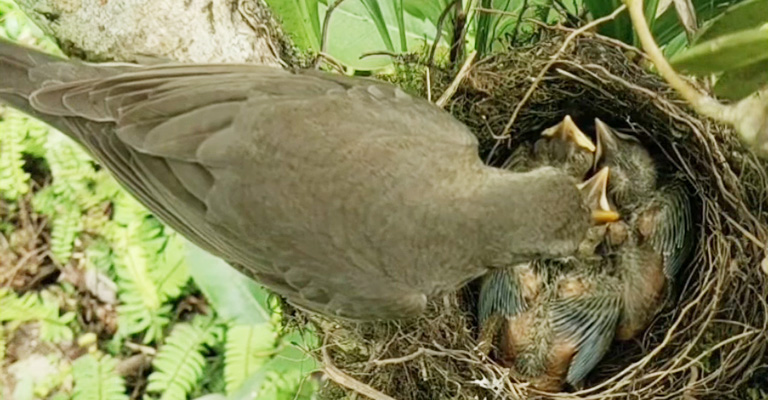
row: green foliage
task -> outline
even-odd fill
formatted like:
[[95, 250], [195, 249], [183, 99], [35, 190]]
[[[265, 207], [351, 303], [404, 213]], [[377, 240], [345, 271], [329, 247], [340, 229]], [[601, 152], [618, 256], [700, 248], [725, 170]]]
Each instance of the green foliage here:
[[[598, 29], [601, 34], [618, 39], [626, 43], [633, 43], [634, 37], [632, 24], [628, 14], [625, 11], [616, 18], [601, 25]], [[597, 19], [609, 15], [622, 5], [622, 0], [584, 0], [585, 5], [594, 19]]]
[[313, 335], [302, 336], [296, 333], [279, 333], [280, 320], [279, 307], [269, 293], [252, 280], [247, 278], [221, 260], [206, 253], [192, 244], [188, 244], [189, 269], [194, 280], [218, 315], [231, 323], [226, 332], [224, 377], [226, 384], [226, 392], [234, 399], [251, 399], [256, 392], [259, 399], [266, 398], [283, 399], [308, 398], [314, 389], [313, 385], [304, 383], [307, 373], [316, 369], [316, 363], [298, 347], [310, 348], [316, 345]]
[[[107, 171], [99, 168], [81, 148], [63, 135], [45, 125], [11, 109], [0, 107], [0, 195], [15, 213], [31, 195], [32, 209], [47, 219], [52, 257], [59, 265], [68, 264], [75, 253], [84, 256], [86, 268], [97, 268], [118, 284], [118, 334], [108, 342], [96, 342], [98, 346], [113, 345], [114, 354], [127, 354], [121, 346], [126, 338], [162, 346], [154, 362], [148, 390], [162, 398], [184, 398], [193, 392], [235, 391], [254, 373], [264, 373], [268, 378], [257, 389], [277, 399], [308, 398], [314, 386], [303, 385], [300, 397], [297, 382], [301, 382], [307, 370], [303, 365], [275, 361], [279, 354], [296, 350], [278, 334], [279, 314], [273, 313], [269, 293], [219, 260], [202, 267], [208, 274], [204, 291], [224, 319], [233, 323], [231, 329], [218, 317], [194, 317], [191, 323], [177, 323], [173, 307], [179, 297], [188, 292], [189, 275], [185, 243], [181, 237], [163, 225], [120, 187]], [[79, 358], [69, 367], [69, 360], [59, 360], [61, 371], [40, 382], [26, 382], [16, 388], [21, 398], [103, 399], [127, 399], [125, 383], [115, 372], [116, 358], [91, 354]], [[46, 291], [32, 291], [19, 295], [7, 289], [0, 289], [0, 355], [4, 354], [6, 334], [26, 322], [39, 323], [41, 339], [56, 342], [73, 339], [73, 330], [80, 331], [74, 313], [61, 311], [60, 301]], [[23, 15], [12, 2], [0, 0], [0, 35], [54, 52], [59, 52]], [[303, 20], [319, 35], [318, 2], [311, 0], [297, 0], [294, 4], [302, 4], [306, 13]], [[75, 385], [72, 394], [58, 387], [72, 377]], [[15, 229], [13, 222], [1, 221], [6, 235]], [[56, 291], [65, 297], [79, 295], [76, 291]], [[221, 265], [227, 268], [218, 274], [215, 268]], [[319, 49], [319, 37], [315, 36], [315, 46]], [[405, 18], [397, 26], [407, 26]], [[307, 357], [294, 354], [301, 361]], [[382, 13], [388, 12], [382, 3]]]
[[257, 283], [246, 277], [222, 260], [204, 251], [191, 243], [187, 242], [187, 249], [189, 270], [196, 284], [205, 296], [209, 303], [220, 317], [228, 322], [240, 325], [258, 325], [271, 321], [276, 323], [269, 300], [269, 292], [264, 289]]
[[715, 94], [726, 99], [737, 100], [742, 99], [755, 92], [768, 83], [768, 60], [764, 60], [746, 66], [725, 71], [717, 80], [713, 90]]
[[229, 328], [226, 333], [225, 356], [227, 361], [224, 369], [227, 393], [234, 393], [252, 375], [258, 371], [273, 354], [276, 343], [276, 336], [273, 325], [269, 323], [251, 325], [235, 325]]
[[203, 375], [205, 360], [202, 352], [208, 347], [213, 347], [216, 343], [220, 334], [221, 327], [208, 317], [198, 317], [191, 323], [180, 323], [175, 326], [158, 353], [153, 362], [154, 371], [150, 374], [147, 388], [148, 392], [160, 393], [162, 400], [186, 399], [188, 394], [193, 390]]
[[114, 371], [117, 364], [116, 360], [107, 355], [99, 357], [94, 355], [88, 354], [77, 359], [73, 364], [72, 372], [74, 379], [74, 389], [72, 400], [126, 400], [129, 398], [125, 394], [126, 390], [124, 380]]
[[22, 323], [33, 322], [39, 324], [41, 340], [52, 342], [58, 342], [72, 339], [73, 333], [69, 325], [76, 317], [75, 313], [69, 312], [60, 316], [59, 303], [51, 294], [45, 291], [39, 293], [29, 292], [20, 296], [7, 288], [0, 288], [0, 323], [7, 323], [11, 330]]
[[692, 47], [671, 59], [673, 66], [691, 74], [706, 76], [713, 74], [720, 74], [715, 87], [715, 93], [731, 100], [740, 100], [768, 86], [768, 0], [750, 0], [732, 6], [723, 13], [706, 24], [699, 33]]
[[694, 44], [702, 43], [711, 40], [727, 35], [739, 32], [758, 28], [768, 22], [768, 1], [762, 0], [749, 0], [733, 5], [703, 26], [694, 39]]
[[23, 169], [25, 165], [24, 156], [40, 156], [44, 153], [43, 145], [48, 129], [45, 125], [32, 119], [17, 111], [8, 108], [0, 107], [0, 189], [0, 197], [9, 200], [18, 200], [25, 194], [29, 192], [30, 187], [29, 183], [30, 175]]
[[288, 33], [295, 45], [304, 50], [316, 51], [320, 51], [321, 25], [318, 7], [318, 0], [265, 0], [270, 9], [277, 17], [280, 20], [282, 28]]
[[726, 70], [741, 68], [768, 59], [768, 24], [765, 28], [752, 29], [725, 35], [696, 45], [675, 57], [671, 61], [675, 67], [687, 72], [699, 75], [705, 75]]
[[[333, 12], [328, 29], [327, 45], [326, 52], [352, 69], [375, 70], [391, 66], [391, 60], [389, 56], [361, 57], [366, 53], [376, 51], [386, 51], [396, 53], [416, 50], [435, 37], [436, 30], [434, 21], [423, 16], [416, 16], [409, 11], [421, 7], [421, 3], [436, 3], [410, 0], [398, 0], [383, 2], [372, 0], [348, 0], [340, 4]], [[300, 49], [315, 52], [320, 51], [322, 34], [322, 24], [327, 8], [336, 0], [266, 0], [271, 9], [282, 23], [284, 29]], [[396, 47], [393, 38], [398, 38]]]

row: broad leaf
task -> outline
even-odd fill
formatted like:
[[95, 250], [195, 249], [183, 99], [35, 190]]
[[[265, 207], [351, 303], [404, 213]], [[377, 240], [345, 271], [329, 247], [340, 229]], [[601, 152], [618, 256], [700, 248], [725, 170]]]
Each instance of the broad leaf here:
[[768, 85], [768, 59], [763, 61], [740, 68], [728, 71], [719, 77], [713, 89], [716, 95], [725, 98], [733, 100], [739, 100]]
[[188, 258], [187, 262], [190, 274], [209, 302], [219, 316], [226, 320], [245, 325], [251, 325], [270, 322], [270, 314], [268, 302], [269, 292], [250, 279], [240, 273], [224, 261], [208, 253], [191, 243], [187, 243]]
[[[392, 43], [387, 23], [377, 0], [360, 0], [367, 10], [369, 15], [377, 29], [382, 40], [388, 51], [393, 52], [395, 51], [394, 47]], [[401, 26], [396, 16], [396, 19], [398, 28]]]
[[717, 17], [708, 22], [700, 31], [694, 42], [698, 44], [726, 35], [746, 30], [757, 28], [768, 23], [768, 0], [749, 0], [730, 7]]
[[[660, 46], [666, 46], [673, 40], [684, 34], [684, 29], [678, 18], [677, 12], [674, 7], [668, 7], [664, 12], [655, 19], [652, 30], [657, 42]], [[699, 21], [707, 21], [717, 16], [721, 9], [734, 1], [732, 0], [692, 0], [696, 15]], [[665, 52], [668, 54], [675, 54], [672, 52]]]
[[[399, 17], [395, 8], [391, 2], [380, 2], [381, 7], [368, 9], [364, 3], [358, 0], [347, 0], [334, 10], [329, 23], [327, 43], [327, 52], [332, 56], [349, 67], [360, 70], [373, 70], [383, 68], [391, 65], [391, 57], [384, 55], [380, 55], [361, 58], [366, 53], [381, 51], [393, 51], [391, 37], [401, 37]], [[402, 24], [405, 29], [404, 35], [408, 51], [415, 51], [425, 44], [431, 42], [435, 36], [436, 29], [434, 24], [429, 20], [414, 16], [407, 12], [409, 8], [405, 3], [402, 8], [406, 11], [402, 16]], [[321, 4], [321, 15], [324, 15], [327, 5]], [[375, 11], [377, 22], [372, 19], [370, 9]]]
[[291, 38], [296, 46], [304, 50], [311, 50], [318, 51], [320, 47], [321, 28], [318, 7], [318, 0], [266, 0], [267, 5], [281, 23], [281, 26]]
[[[616, 18], [601, 25], [598, 29], [601, 34], [620, 40], [626, 43], [632, 43], [634, 35], [631, 21], [627, 12], [623, 12]], [[622, 0], [584, 0], [584, 3], [594, 19], [597, 19], [609, 15], [622, 5]]]
[[[310, 373], [317, 370], [318, 366], [316, 361], [308, 355], [300, 348], [292, 343], [305, 344], [305, 340], [297, 333], [293, 333], [283, 339], [285, 347], [255, 373], [246, 380], [237, 392], [230, 396], [230, 400], [270, 400], [282, 398], [308, 399], [311, 392], [311, 384], [305, 381]], [[289, 397], [277, 396], [281, 388], [274, 385], [282, 386], [291, 392]], [[309, 343], [310, 347], [315, 347], [317, 343]]]
[[768, 24], [764, 28], [748, 30], [724, 36], [699, 44], [672, 58], [671, 62], [675, 68], [694, 74], [704, 75], [743, 67], [763, 60], [768, 59]]

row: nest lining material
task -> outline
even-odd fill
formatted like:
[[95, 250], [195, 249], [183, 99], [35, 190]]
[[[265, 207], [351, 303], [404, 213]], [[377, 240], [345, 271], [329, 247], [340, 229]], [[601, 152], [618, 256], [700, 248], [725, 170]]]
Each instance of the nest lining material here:
[[[640, 338], [628, 343], [614, 343], [609, 353], [587, 379], [584, 387], [558, 394], [541, 393], [510, 377], [509, 371], [477, 353], [477, 324], [474, 314], [476, 287], [471, 286], [432, 302], [427, 313], [416, 320], [383, 323], [361, 323], [330, 321], [314, 315], [294, 314], [299, 324], [313, 324], [326, 341], [316, 357], [355, 382], [397, 399], [556, 398], [590, 399], [617, 398], [743, 398], [744, 383], [763, 373], [758, 366], [768, 364], [765, 351], [768, 339], [768, 268], [762, 268], [768, 231], [768, 167], [744, 147], [728, 129], [692, 115], [659, 78], [643, 69], [644, 59], [637, 52], [598, 36], [581, 37], [563, 49], [564, 35], [557, 33], [533, 46], [478, 61], [445, 108], [471, 128], [481, 141], [481, 155], [492, 165], [500, 165], [520, 142], [532, 139], [569, 113], [580, 125], [597, 117], [612, 126], [632, 130], [656, 158], [662, 159], [691, 186], [698, 235], [692, 260], [681, 273], [676, 296]], [[559, 55], [517, 115], [507, 136], [500, 138], [514, 110], [536, 77], [555, 54]], [[322, 398], [347, 398], [350, 392], [330, 381], [321, 392]], [[453, 76], [432, 76], [434, 94], [446, 89]], [[414, 67], [413, 74], [422, 74], [423, 67]]]

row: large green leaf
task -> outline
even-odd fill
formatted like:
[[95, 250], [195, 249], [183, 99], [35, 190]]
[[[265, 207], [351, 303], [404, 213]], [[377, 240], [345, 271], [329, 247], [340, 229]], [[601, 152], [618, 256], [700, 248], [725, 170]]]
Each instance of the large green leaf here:
[[693, 43], [701, 43], [707, 41], [726, 35], [759, 27], [768, 23], [768, 0], [749, 0], [730, 7], [717, 17], [713, 19], [703, 26]]
[[733, 100], [739, 100], [755, 92], [768, 84], [768, 59], [763, 61], [740, 68], [728, 71], [719, 77], [713, 89], [716, 95]]
[[405, 27], [405, 11], [403, 1], [405, 0], [393, 0], [393, 5], [398, 27], [399, 36], [400, 52], [407, 52], [407, 39]]
[[[660, 15], [655, 20], [653, 27], [653, 33], [657, 43], [661, 46], [665, 46], [675, 39], [685, 35], [684, 29], [678, 18], [677, 13], [674, 7], [670, 6]], [[715, 17], [728, 5], [738, 2], [738, 0], [692, 0], [696, 13], [697, 17], [699, 21], [707, 21]]]
[[196, 284], [214, 309], [223, 319], [245, 325], [251, 325], [270, 322], [270, 314], [268, 302], [269, 292], [250, 279], [240, 273], [224, 261], [208, 253], [189, 242], [187, 246], [189, 272]]
[[[367, 10], [369, 15], [373, 22], [382, 40], [388, 51], [393, 52], [395, 51], [390, 35], [388, 26], [381, 8], [380, 9], [378, 0], [360, 0]], [[395, 17], [398, 29], [401, 27], [397, 17]]]
[[318, 4], [318, 0], [265, 0], [270, 9], [280, 21], [282, 27], [292, 39], [295, 45], [304, 50], [311, 50], [318, 51], [320, 47], [321, 27], [319, 19]]
[[[518, 21], [524, 26], [525, 20], [533, 17], [545, 23], [549, 22], [545, 14], [549, 15], [550, 5], [534, 0], [481, 0], [483, 8], [495, 10], [491, 12], [478, 12], [476, 18], [477, 22], [475, 46], [480, 55], [489, 53], [508, 43], [498, 40], [504, 38], [520, 37], [514, 33], [519, 32]], [[531, 13], [537, 11], [541, 14], [535, 16]], [[520, 14], [524, 14], [522, 19]]]
[[[286, 398], [295, 399], [309, 399], [312, 391], [312, 385], [306, 381], [308, 374], [318, 369], [317, 362], [303, 351], [299, 346], [312, 348], [318, 346], [312, 338], [309, 343], [299, 333], [295, 332], [282, 339], [285, 345], [271, 360], [266, 363], [255, 373], [245, 381], [238, 391], [229, 397], [230, 400], [277, 400]], [[278, 395], [282, 392], [283, 396]]]
[[[377, 16], [378, 22], [372, 18], [370, 9], [360, 0], [347, 0], [334, 10], [329, 24], [327, 42], [327, 52], [342, 63], [354, 69], [363, 70], [373, 70], [383, 68], [391, 65], [391, 58], [387, 56], [375, 56], [359, 58], [366, 53], [380, 51], [393, 51], [393, 47], [390, 37], [402, 37], [398, 13], [391, 1], [381, 2], [382, 7], [376, 8], [374, 12]], [[424, 43], [432, 42], [436, 31], [435, 25], [429, 20], [414, 16], [407, 12], [409, 8], [405, 3], [402, 8], [406, 11], [402, 16], [406, 46], [409, 51], [418, 50]], [[326, 4], [321, 4], [321, 14], [325, 14]]]
[[[633, 42], [633, 30], [631, 21], [627, 12], [622, 12], [618, 17], [601, 25], [598, 29], [601, 34], [617, 39], [630, 44]], [[609, 15], [622, 5], [622, 0], [584, 0], [585, 5], [594, 19], [597, 19]]]
[[673, 66], [689, 73], [703, 75], [740, 68], [763, 60], [768, 59], [768, 25], [762, 28], [739, 32], [723, 36], [697, 45], [671, 59]]

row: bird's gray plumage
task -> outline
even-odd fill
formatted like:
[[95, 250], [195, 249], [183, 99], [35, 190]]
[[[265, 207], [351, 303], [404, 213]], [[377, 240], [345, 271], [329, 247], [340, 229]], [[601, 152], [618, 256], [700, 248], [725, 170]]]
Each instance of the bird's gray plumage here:
[[447, 113], [386, 83], [313, 72], [292, 72], [254, 65], [91, 65], [59, 59], [0, 40], [0, 100], [48, 122], [79, 142], [153, 213], [195, 243], [239, 268], [297, 305], [327, 314], [366, 319], [407, 317], [422, 312], [427, 296], [454, 288], [486, 272], [486, 268], [543, 256], [560, 256], [574, 252], [587, 229], [589, 216], [573, 179], [550, 167], [516, 174], [483, 166], [478, 156], [476, 138]]

